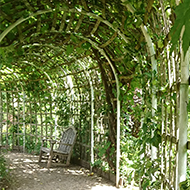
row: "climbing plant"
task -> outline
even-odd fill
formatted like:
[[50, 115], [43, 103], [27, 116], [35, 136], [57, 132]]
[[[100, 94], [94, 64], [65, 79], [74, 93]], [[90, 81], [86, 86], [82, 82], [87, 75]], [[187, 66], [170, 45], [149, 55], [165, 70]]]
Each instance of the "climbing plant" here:
[[[1, 108], [2, 115], [1, 130], [3, 142], [15, 145], [22, 145], [32, 152], [35, 148], [39, 150], [41, 138], [58, 138], [62, 130], [69, 125], [74, 125], [77, 129], [78, 133], [76, 149], [76, 156], [89, 162], [91, 108], [92, 100], [95, 105], [94, 123], [95, 145], [95, 161], [93, 165], [115, 173], [116, 169], [117, 105], [117, 93], [119, 88], [121, 107], [121, 157], [120, 166], [121, 176], [132, 181], [132, 174], [136, 183], [144, 189], [150, 189], [165, 184], [163, 174], [173, 182], [168, 188], [173, 188], [176, 178], [174, 168], [176, 164], [175, 159], [177, 150], [175, 137], [179, 121], [179, 115], [178, 111], [179, 103], [180, 53], [178, 43], [179, 36], [184, 25], [183, 45], [184, 53], [187, 53], [189, 46], [189, 4], [187, 0], [177, 6], [175, 1], [152, 0], [148, 1], [125, 0], [97, 1], [84, 0], [48, 1], [24, 0], [20, 1], [2, 0], [0, 20], [1, 24], [0, 31], [0, 54], [1, 86]], [[17, 98], [12, 91], [19, 93]], [[93, 86], [94, 100], [91, 95]], [[167, 156], [171, 165], [167, 165]], [[16, 140], [11, 139], [16, 133]]]

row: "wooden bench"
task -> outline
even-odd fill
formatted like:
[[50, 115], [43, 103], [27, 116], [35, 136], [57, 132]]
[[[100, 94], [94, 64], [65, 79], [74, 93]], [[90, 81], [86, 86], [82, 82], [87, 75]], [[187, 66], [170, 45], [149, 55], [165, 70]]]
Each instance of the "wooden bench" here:
[[[53, 159], [57, 159], [62, 161], [66, 160], [66, 165], [67, 167], [70, 163], [70, 159], [72, 154], [73, 147], [76, 140], [76, 131], [74, 127], [70, 127], [63, 131], [63, 132], [62, 136], [59, 142], [53, 140], [49, 140], [50, 142], [50, 148], [48, 148], [44, 146], [46, 140], [45, 138], [42, 142], [42, 144], [39, 157], [39, 161], [40, 163], [45, 153], [48, 158], [47, 166], [48, 168], [51, 166], [52, 162]], [[57, 144], [59, 144], [58, 149], [54, 149], [54, 145]]]

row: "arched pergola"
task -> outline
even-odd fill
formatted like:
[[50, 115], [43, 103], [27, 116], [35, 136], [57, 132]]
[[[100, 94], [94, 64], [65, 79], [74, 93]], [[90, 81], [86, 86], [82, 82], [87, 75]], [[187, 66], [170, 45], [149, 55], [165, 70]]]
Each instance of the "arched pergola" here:
[[[178, 159], [178, 141], [182, 137], [187, 136], [186, 132], [178, 136], [179, 120], [179, 92], [180, 64], [177, 49], [171, 56], [164, 48], [169, 48], [169, 42], [168, 33], [171, 23], [164, 23], [171, 18], [163, 11], [163, 6], [169, 6], [170, 16], [174, 14], [170, 3], [162, 2], [144, 1], [140, 3], [113, 0], [108, 2], [104, 0], [98, 1], [73, 0], [59, 1], [3, 0], [1, 7], [1, 26], [0, 33], [1, 57], [2, 61], [0, 73], [0, 143], [4, 145], [31, 150], [40, 147], [41, 138], [58, 138], [62, 130], [69, 125], [74, 125], [78, 132], [77, 142], [75, 147], [74, 156], [80, 158], [81, 164], [89, 166], [96, 166], [98, 159], [103, 161], [97, 165], [109, 168], [116, 176], [116, 185], [119, 186], [120, 172], [120, 164], [123, 158], [124, 149], [120, 143], [129, 133], [141, 142], [136, 152], [141, 152], [141, 157], [146, 166], [155, 162], [154, 170], [148, 180], [145, 174], [148, 168], [139, 171], [139, 186], [151, 188], [147, 181], [153, 181], [160, 180], [159, 185], [161, 189], [177, 189], [178, 183], [185, 179], [186, 166], [181, 173], [182, 179], [178, 174], [179, 163]], [[159, 29], [165, 28], [169, 29], [160, 33], [164, 39], [159, 39]], [[186, 163], [188, 159], [182, 156], [187, 151], [187, 147], [180, 157]], [[100, 127], [98, 123], [100, 117], [104, 119]], [[103, 153], [97, 148], [102, 146]], [[161, 164], [161, 171], [156, 167]], [[141, 8], [145, 11], [140, 13]], [[189, 146], [186, 138], [185, 143]], [[184, 144], [179, 143], [182, 148]], [[148, 159], [150, 155], [152, 162]]]

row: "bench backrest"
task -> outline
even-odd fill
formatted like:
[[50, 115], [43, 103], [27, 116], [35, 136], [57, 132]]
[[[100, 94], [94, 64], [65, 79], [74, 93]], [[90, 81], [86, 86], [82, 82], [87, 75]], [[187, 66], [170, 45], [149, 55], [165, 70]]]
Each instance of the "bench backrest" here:
[[[68, 128], [64, 131], [61, 140], [60, 138], [60, 143], [58, 149], [59, 150], [65, 152], [69, 154], [73, 147], [76, 139], [76, 131], [74, 127], [70, 127]], [[70, 145], [65, 145], [65, 144], [69, 144]]]

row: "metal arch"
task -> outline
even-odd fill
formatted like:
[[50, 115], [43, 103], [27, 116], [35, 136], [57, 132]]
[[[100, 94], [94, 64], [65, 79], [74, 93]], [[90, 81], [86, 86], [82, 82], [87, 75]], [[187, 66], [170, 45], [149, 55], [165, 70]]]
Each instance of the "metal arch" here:
[[[55, 45], [43, 44], [33, 43], [35, 44], [31, 44], [31, 46], [42, 46], [42, 47], [46, 46], [53, 49], [59, 49], [63, 51], [64, 51], [62, 48], [54, 46]], [[70, 78], [69, 80], [70, 77], [72, 81], [72, 79], [70, 76], [66, 75], [66, 73], [62, 67], [58, 64], [57, 65], [62, 71], [66, 76], [65, 76], [67, 79], [67, 83], [69, 83]], [[73, 100], [73, 96], [75, 92], [74, 93], [73, 84], [72, 86], [73, 83], [73, 81], [71, 85], [70, 83], [69, 86], [70, 84], [71, 94], [71, 100]], [[43, 71], [49, 79], [50, 80], [51, 80], [50, 77], [48, 77], [49, 75], [44, 71], [42, 70], [44, 69], [40, 69]], [[27, 62], [28, 64], [32, 64], [34, 66], [36, 66], [31, 63]], [[72, 119], [71, 123], [74, 124]], [[36, 67], [38, 68], [37, 65]], [[53, 82], [52, 83], [53, 85]]]
[[116, 80], [117, 96], [117, 145], [116, 152], [117, 150], [116, 159], [116, 187], [119, 187], [119, 176], [120, 174], [119, 170], [120, 162], [119, 164], [120, 160], [120, 98], [119, 100], [120, 96], [120, 91], [118, 75], [117, 75], [116, 71], [109, 58], [104, 51], [104, 50], [99, 47], [96, 43], [91, 40], [87, 38], [82, 36], [78, 36], [79, 38], [84, 39], [90, 43], [106, 58], [111, 67], [114, 74], [114, 76]]
[[39, 15], [48, 13], [54, 11], [51, 9], [47, 10], [42, 10], [38, 11], [35, 13], [30, 14], [28, 17], [24, 18], [22, 17], [16, 21], [16, 22], [11, 25], [5, 30], [0, 34], [0, 43], [6, 35], [14, 28], [23, 22], [31, 18], [31, 17]]
[[[114, 74], [115, 80], [116, 78], [117, 94], [117, 148], [116, 167], [116, 185], [118, 188], [119, 182], [119, 170], [120, 152], [120, 99], [119, 101], [120, 93], [119, 82], [117, 74], [109, 58], [104, 51], [104, 50], [99, 47], [98, 46], [96, 43], [89, 39], [81, 36], [77, 36], [80, 38], [84, 39], [90, 43], [106, 58], [111, 67]], [[36, 12], [38, 13], [33, 13], [28, 16], [29, 17], [24, 18], [22, 17], [19, 19], [14, 23], [7, 28], [0, 36], [0, 43], [6, 35], [14, 28], [23, 22], [27, 20], [33, 16], [36, 16], [41, 14], [45, 14], [54, 11], [51, 9], [48, 10], [44, 10]], [[87, 15], [87, 16], [91, 16], [103, 22], [114, 30], [120, 35], [122, 39], [124, 39], [127, 44], [128, 42], [128, 41], [124, 35], [110, 23], [106, 20], [104, 20], [100, 17], [94, 14], [90, 13], [86, 13], [81, 10], [72, 9], [72, 11], [68, 9], [66, 9], [70, 12], [74, 11], [75, 12]], [[48, 74], [44, 72], [48, 77], [50, 80], [51, 81]]]
[[[60, 11], [66, 11], [75, 13], [79, 13], [90, 17], [90, 16], [102, 22], [111, 28], [116, 32], [117, 32], [122, 39], [127, 43], [128, 43], [128, 41], [125, 35], [121, 33], [121, 31], [115, 27], [111, 23], [106, 20], [95, 14], [86, 12], [79, 9], [78, 10], [76, 9], [60, 8]], [[35, 13], [30, 14], [28, 17], [24, 18], [22, 17], [16, 21], [16, 22], [12, 24], [5, 30], [0, 34], [0, 43], [8, 33], [17, 26], [23, 22], [31, 18], [32, 17], [37, 16], [43, 14], [49, 13], [55, 11], [52, 9], [48, 9], [46, 10], [40, 10]]]
[[[92, 78], [91, 78], [89, 73], [85, 65], [80, 62], [81, 61], [75, 60], [81, 64], [85, 71], [88, 79], [89, 81], [91, 92], [91, 162], [93, 165], [94, 161], [94, 90], [92, 80]], [[92, 167], [90, 164], [90, 169], [92, 172]]]

